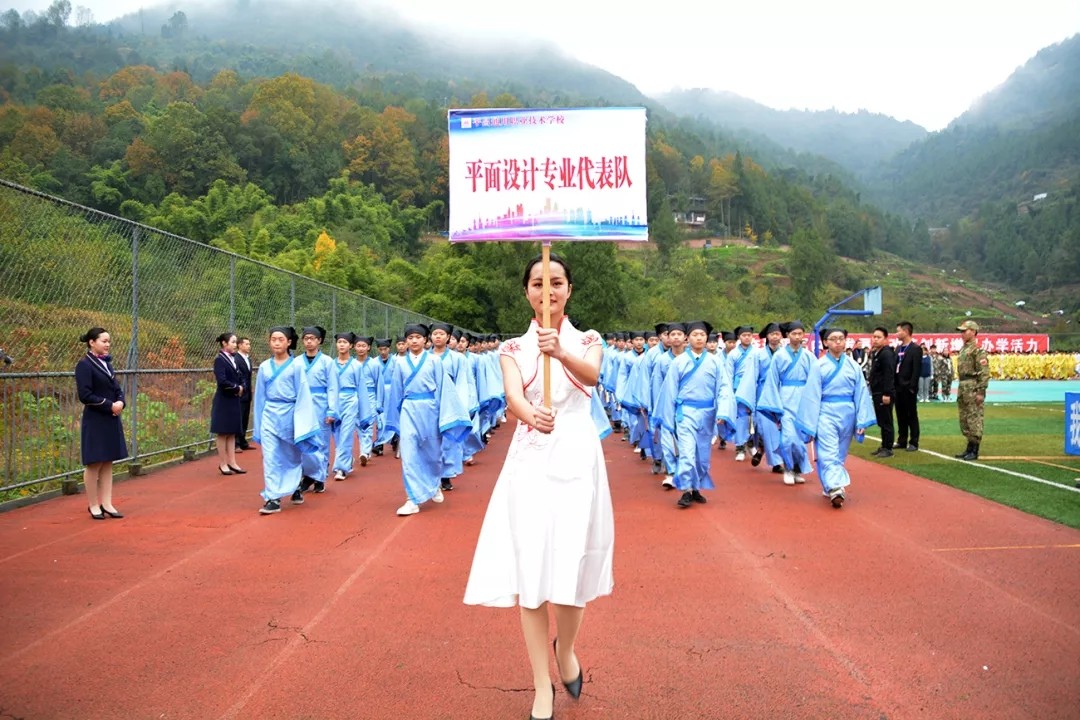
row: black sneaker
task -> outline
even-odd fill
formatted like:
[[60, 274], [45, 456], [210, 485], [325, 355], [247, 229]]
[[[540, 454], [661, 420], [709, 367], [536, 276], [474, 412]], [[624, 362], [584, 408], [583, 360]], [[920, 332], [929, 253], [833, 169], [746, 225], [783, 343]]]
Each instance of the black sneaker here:
[[372, 454], [379, 457], [383, 456], [383, 447], [384, 446], [380, 445], [373, 448]]
[[259, 511], [260, 514], [271, 514], [281, 512], [281, 508], [279, 500], [267, 500], [263, 507]]
[[726, 449], [728, 443], [724, 440], [720, 440], [719, 443], [719, 447], [721, 450]]
[[291, 495], [291, 500], [293, 504], [304, 504], [304, 497], [302, 492], [299, 488]]
[[755, 467], [759, 466], [763, 458], [764, 454], [763, 451], [755, 450], [751, 457], [751, 466]]
[[783, 465], [776, 465], [771, 468], [771, 472], [775, 474], [783, 474], [784, 470]]
[[686, 508], [690, 506], [693, 501], [693, 497], [692, 492], [688, 491], [683, 493], [679, 500], [677, 502], [677, 506], [681, 508]]
[[325, 493], [325, 483], [320, 481], [315, 481], [314, 486], [313, 493]]
[[299, 491], [306, 492], [314, 486], [315, 482], [313, 478], [307, 476], [303, 476], [300, 486]]
[[909, 445], [905, 448], [907, 452], [917, 452], [918, 450], [918, 446], [914, 445]]
[[696, 503], [703, 504], [707, 503], [707, 499], [697, 490], [693, 490], [691, 493], [692, 499]]
[[894, 453], [891, 449], [883, 448], [876, 454], [880, 458], [886, 458], [893, 457]]
[[442, 491], [452, 491], [454, 488], [450, 478], [442, 478], [440, 486]]

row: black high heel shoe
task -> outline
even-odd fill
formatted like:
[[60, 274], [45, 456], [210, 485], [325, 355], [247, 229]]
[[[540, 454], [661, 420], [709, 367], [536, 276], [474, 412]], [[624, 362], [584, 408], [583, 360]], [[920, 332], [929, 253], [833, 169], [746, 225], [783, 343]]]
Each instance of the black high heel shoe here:
[[219, 472], [223, 475], [231, 475], [235, 473], [231, 469], [225, 470], [230, 466], [226, 465], [224, 466], [218, 466]]
[[105, 513], [103, 508], [99, 507], [100, 514], [96, 514], [93, 507], [88, 507], [88, 510], [91, 516], [94, 520], [105, 520]]
[[553, 651], [555, 655], [556, 662], [562, 684], [570, 696], [575, 700], [579, 699], [582, 690], [583, 680], [583, 671], [579, 664], [579, 673], [576, 679], [569, 682], [562, 679], [561, 667], [558, 660], [557, 651], [557, 636], [553, 641]]
[[555, 690], [555, 686], [552, 684], [551, 688], [552, 692], [552, 714], [546, 718], [537, 718], [530, 713], [529, 720], [554, 720], [554, 710]]
[[246, 474], [247, 471], [237, 467], [230, 465], [226, 466], [235, 474]]
[[101, 506], [101, 510], [104, 516], [107, 516], [113, 518], [122, 518], [125, 516], [118, 511], [111, 511]]

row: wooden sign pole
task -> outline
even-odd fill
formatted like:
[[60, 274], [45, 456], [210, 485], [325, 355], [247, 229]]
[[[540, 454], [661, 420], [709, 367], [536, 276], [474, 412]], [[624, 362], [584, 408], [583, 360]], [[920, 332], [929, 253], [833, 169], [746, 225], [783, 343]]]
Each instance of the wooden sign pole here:
[[[550, 254], [551, 240], [543, 240], [542, 245], [542, 278], [543, 282], [542, 291], [542, 320], [544, 328], [550, 328], [551, 324], [550, 292], [551, 288], [550, 277]], [[551, 408], [551, 381], [550, 356], [544, 353], [543, 360], [543, 402], [545, 407]]]

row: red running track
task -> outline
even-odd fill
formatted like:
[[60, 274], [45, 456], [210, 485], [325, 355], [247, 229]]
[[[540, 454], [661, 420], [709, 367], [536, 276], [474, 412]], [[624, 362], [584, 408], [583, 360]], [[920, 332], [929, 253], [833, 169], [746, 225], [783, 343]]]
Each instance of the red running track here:
[[[211, 457], [118, 484], [117, 504], [128, 516], [122, 520], [91, 521], [82, 496], [60, 498], [0, 515], [0, 719], [312, 718], [526, 718], [531, 704], [531, 682], [515, 611], [465, 607], [461, 602], [476, 536], [511, 433], [507, 426], [440, 505], [404, 519], [393, 514], [404, 498], [396, 460], [378, 457], [365, 469], [275, 516], [261, 517], [259, 452], [241, 455], [249, 475], [223, 478]], [[765, 469], [734, 462], [731, 450], [713, 456], [718, 488], [707, 505], [681, 509], [625, 444], [612, 437], [605, 442], [616, 515], [616, 592], [590, 605], [578, 646], [587, 681], [579, 703], [558, 689], [556, 718], [724, 718], [1078, 718], [1080, 712], [1080, 533], [927, 480], [853, 458], [853, 488], [844, 510], [832, 510], [814, 483], [789, 488]]]

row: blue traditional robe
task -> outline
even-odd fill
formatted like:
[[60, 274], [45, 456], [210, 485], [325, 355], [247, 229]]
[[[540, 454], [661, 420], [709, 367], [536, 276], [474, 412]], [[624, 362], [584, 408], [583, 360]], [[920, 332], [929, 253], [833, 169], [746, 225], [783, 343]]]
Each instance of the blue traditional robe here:
[[460, 401], [459, 395], [442, 362], [427, 349], [416, 356], [408, 353], [393, 365], [393, 376], [387, 404], [387, 429], [398, 433], [403, 477], [406, 495], [418, 505], [431, 499], [439, 491], [442, 466], [442, 447], [444, 443], [462, 443], [472, 426], [468, 414]]
[[463, 370], [467, 379], [469, 390], [469, 396], [466, 408], [470, 416], [472, 427], [462, 446], [463, 461], [468, 462], [484, 449], [484, 445], [480, 428], [480, 411], [483, 405], [481, 398], [481, 391], [478, 385], [478, 354], [466, 350], [462, 355]]
[[687, 350], [671, 362], [660, 390], [656, 405], [656, 417], [661, 426], [674, 437], [677, 456], [674, 475], [676, 487], [682, 491], [712, 489], [714, 485], [710, 475], [711, 454], [710, 449], [715, 425], [722, 420], [729, 426], [734, 425], [735, 403], [728, 366], [722, 357], [705, 352], [695, 358], [693, 351]]
[[628, 423], [628, 441], [636, 446], [640, 446], [644, 441], [647, 432], [647, 420], [636, 397], [635, 388], [632, 377], [638, 365], [643, 363], [645, 355], [644, 349], [640, 354], [631, 350], [625, 354], [620, 370], [617, 386], [617, 399], [624, 412], [624, 421]]
[[645, 450], [647, 458], [660, 459], [661, 455], [655, 436], [656, 431], [650, 421], [653, 411], [653, 398], [651, 382], [652, 372], [656, 360], [666, 349], [659, 343], [644, 352], [635, 362], [629, 376], [627, 395], [632, 406], [636, 408], [641, 435], [638, 441], [639, 447]]
[[756, 407], [757, 365], [755, 361], [756, 348], [752, 345], [744, 347], [740, 342], [728, 356], [729, 365], [737, 406], [737, 415], [732, 439], [737, 446], [742, 447], [746, 445], [750, 437], [751, 418]]
[[815, 386], [819, 382], [817, 362], [804, 347], [794, 353], [789, 345], [778, 350], [774, 355], [758, 403], [758, 409], [765, 415], [779, 421], [781, 425], [779, 452], [785, 467], [796, 474], [805, 474], [813, 471], [805, 445], [813, 437], [817, 415], [817, 401], [811, 396], [804, 406], [803, 400], [807, 395], [803, 392], [807, 385]]
[[442, 450], [442, 465], [441, 478], [455, 478], [463, 472], [464, 452], [464, 444], [472, 431], [471, 416], [469, 412], [470, 403], [469, 398], [469, 384], [463, 358], [460, 354], [447, 348], [441, 355], [432, 354], [441, 361], [451, 382], [458, 395], [460, 404], [470, 421], [469, 432], [464, 435], [461, 443], [443, 443]]
[[649, 424], [654, 433], [654, 457], [660, 457], [663, 461], [667, 474], [673, 475], [676, 467], [676, 453], [675, 437], [670, 430], [662, 427], [658, 414], [658, 402], [667, 372], [675, 357], [670, 349], [661, 352], [653, 359], [649, 382], [652, 405], [649, 417]]
[[821, 484], [826, 494], [835, 489], [847, 487], [851, 481], [845, 465], [851, 441], [858, 429], [864, 429], [876, 424], [875, 410], [861, 368], [845, 354], [836, 359], [827, 353], [817, 361], [819, 385], [816, 389], [809, 382], [806, 389], [807, 397], [815, 393], [821, 401], [815, 431], [816, 463]]
[[274, 500], [291, 494], [299, 487], [302, 477], [302, 456], [316, 448], [315, 439], [320, 430], [320, 420], [317, 416], [301, 360], [291, 357], [279, 365], [271, 358], [261, 363], [257, 372], [254, 402], [253, 440], [261, 446], [264, 475], [264, 489], [261, 494], [264, 500]]
[[[754, 430], [764, 454], [766, 465], [771, 468], [783, 464], [783, 459], [780, 454], [780, 431], [778, 419], [760, 412], [760, 399], [772, 360], [773, 353], [767, 344], [757, 349], [752, 359], [755, 364], [756, 381], [754, 413]], [[745, 392], [749, 393], [750, 389], [747, 385]]]
[[332, 424], [325, 423], [328, 419], [335, 422], [339, 419], [338, 410], [338, 376], [334, 361], [324, 353], [320, 352], [310, 359], [306, 354], [298, 356], [297, 361], [304, 369], [312, 399], [320, 425], [319, 431], [315, 437], [316, 448], [311, 452], [303, 455], [303, 475], [318, 482], [325, 482], [329, 468], [331, 441], [333, 430]]
[[478, 377], [479, 387], [484, 387], [488, 396], [487, 401], [481, 400], [481, 407], [480, 430], [483, 437], [495, 424], [505, 410], [505, 396], [498, 356], [495, 352], [486, 351], [478, 356]]
[[[379, 364], [382, 389], [382, 399], [388, 398], [392, 376], [392, 367], [397, 356], [390, 354], [384, 362], [378, 355], [375, 359]], [[394, 433], [387, 431], [385, 417], [386, 416], [384, 403], [377, 406], [376, 443], [379, 448], [393, 439]]]
[[[369, 404], [377, 410], [382, 407], [384, 392], [382, 375], [383, 371], [383, 365], [377, 358], [369, 355], [364, 362], [357, 361], [359, 367], [358, 374]], [[358, 428], [358, 435], [360, 439], [359, 455], [370, 457], [373, 448], [375, 429], [374, 425], [370, 424], [363, 428]]]
[[374, 425], [376, 415], [375, 410], [369, 402], [366, 392], [358, 391], [361, 381], [359, 374], [360, 365], [355, 358], [350, 357], [344, 364], [334, 361], [338, 379], [338, 387], [339, 421], [333, 426], [334, 448], [334, 456], [333, 471], [347, 473], [352, 472], [356, 433]]

